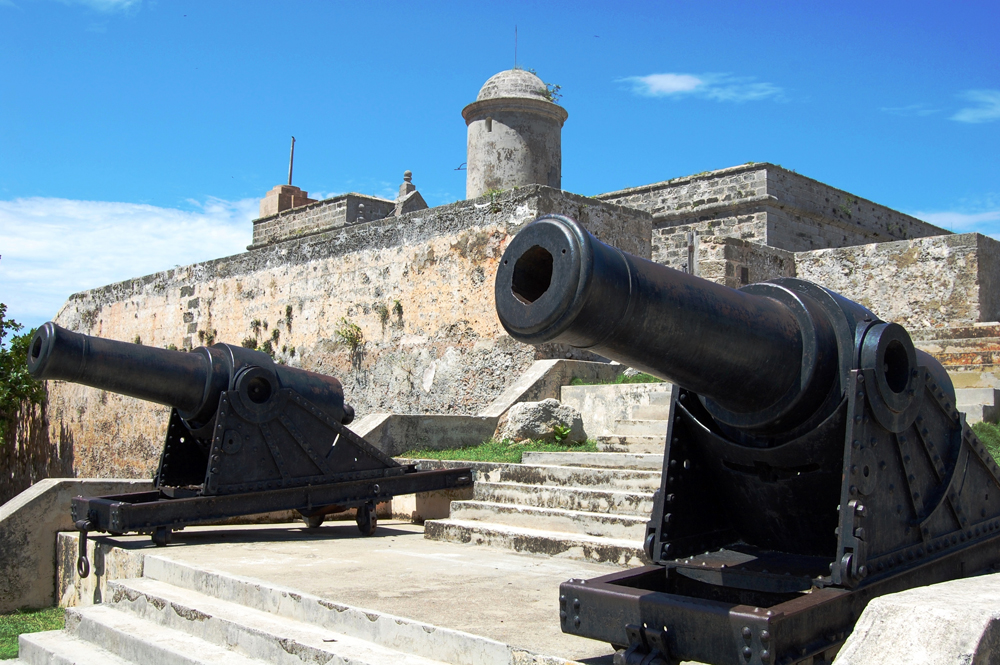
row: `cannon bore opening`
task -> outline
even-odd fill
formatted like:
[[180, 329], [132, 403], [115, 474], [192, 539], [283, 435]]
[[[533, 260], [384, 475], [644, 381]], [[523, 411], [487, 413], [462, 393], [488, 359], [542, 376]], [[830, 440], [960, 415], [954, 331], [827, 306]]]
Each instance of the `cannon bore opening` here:
[[894, 393], [900, 394], [906, 389], [910, 372], [907, 350], [901, 342], [894, 340], [887, 345], [885, 350], [883, 371], [887, 384]]
[[514, 267], [511, 287], [512, 293], [521, 303], [530, 304], [539, 299], [548, 289], [551, 283], [553, 263], [553, 258], [549, 251], [538, 245], [534, 245], [522, 254], [516, 262]]
[[30, 351], [30, 358], [33, 362], [37, 361], [40, 356], [42, 348], [42, 340], [40, 336], [36, 336], [31, 346]]
[[251, 379], [247, 386], [247, 395], [255, 404], [263, 404], [270, 398], [272, 390], [269, 382], [265, 378], [257, 376]]

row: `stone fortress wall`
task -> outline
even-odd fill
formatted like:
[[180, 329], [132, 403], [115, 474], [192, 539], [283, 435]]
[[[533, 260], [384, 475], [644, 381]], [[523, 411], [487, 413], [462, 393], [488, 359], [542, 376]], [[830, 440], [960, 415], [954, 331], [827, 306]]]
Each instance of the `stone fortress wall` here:
[[694, 233], [698, 241], [714, 236], [740, 238], [760, 245], [797, 252], [941, 235], [949, 232], [912, 217], [871, 202], [769, 163], [749, 163], [743, 165], [600, 195], [594, 198], [652, 212], [654, 221], [653, 242], [653, 259], [680, 270], [688, 261], [688, 235]]
[[[460, 414], [477, 414], [539, 358], [566, 355], [562, 348], [537, 349], [513, 342], [500, 327], [493, 305], [494, 278], [501, 253], [517, 230], [542, 214], [561, 213], [577, 218], [598, 237], [629, 252], [650, 256], [651, 215], [533, 184], [492, 198], [485, 197], [384, 219], [348, 225], [204, 263], [184, 267], [72, 295], [54, 319], [62, 326], [88, 334], [161, 347], [189, 348], [213, 342], [261, 344], [270, 339], [277, 361], [341, 378], [347, 398], [361, 416], [378, 412]], [[164, 407], [69, 383], [49, 381], [50, 439], [71, 442], [78, 476], [147, 477], [155, 470], [169, 411]]]

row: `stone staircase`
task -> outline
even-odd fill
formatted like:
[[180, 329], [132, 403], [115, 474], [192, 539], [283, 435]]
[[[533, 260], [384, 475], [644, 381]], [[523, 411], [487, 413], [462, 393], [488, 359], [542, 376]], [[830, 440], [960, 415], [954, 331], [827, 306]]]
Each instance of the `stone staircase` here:
[[230, 665], [300, 665], [310, 663], [431, 665], [445, 663], [457, 665], [566, 665], [570, 661], [515, 649], [491, 639], [333, 602], [319, 597], [251, 579], [203, 570], [155, 557], [147, 557], [141, 578], [106, 581], [101, 604], [67, 609], [65, 630], [20, 635], [17, 665], [119, 665], [134, 664], [205, 665], [223, 663]]
[[561, 390], [561, 402], [574, 407], [583, 415], [585, 429], [589, 437], [597, 441], [599, 450], [606, 452], [621, 452], [642, 453], [662, 455], [665, 443], [671, 397], [675, 388], [671, 383], [650, 383], [646, 384], [621, 384], [578, 386], [563, 386]]
[[1000, 388], [1000, 369], [996, 366], [1000, 358], [1000, 323], [990, 322], [971, 326], [910, 331], [915, 346], [938, 359], [947, 370], [956, 388], [956, 400], [958, 409], [966, 414], [968, 424], [983, 421], [995, 422], [1000, 415], [996, 390]]
[[498, 547], [523, 552], [629, 566], [645, 565], [642, 547], [646, 523], [652, 510], [653, 492], [659, 488], [662, 455], [626, 453], [525, 453], [522, 464], [471, 463], [430, 460], [420, 460], [421, 468], [445, 468], [469, 465], [474, 469], [475, 481], [472, 500], [452, 501], [449, 518], [425, 522], [425, 538]]

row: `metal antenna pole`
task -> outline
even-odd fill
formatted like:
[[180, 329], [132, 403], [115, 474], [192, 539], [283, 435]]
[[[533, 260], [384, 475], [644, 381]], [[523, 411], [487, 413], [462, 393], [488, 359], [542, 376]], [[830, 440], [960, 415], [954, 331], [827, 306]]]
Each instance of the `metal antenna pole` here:
[[295, 138], [293, 135], [291, 138], [291, 145], [289, 165], [288, 176], [288, 185], [291, 187], [292, 183], [294, 153]]
[[517, 27], [515, 24], [515, 39], [514, 60], [514, 69], [518, 68], [517, 67]]

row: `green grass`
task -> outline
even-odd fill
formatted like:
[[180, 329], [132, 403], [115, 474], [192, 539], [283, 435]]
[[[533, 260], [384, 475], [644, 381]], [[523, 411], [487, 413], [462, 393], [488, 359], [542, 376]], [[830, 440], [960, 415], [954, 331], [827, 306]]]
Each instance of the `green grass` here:
[[643, 383], [661, 383], [665, 381], [649, 374], [643, 373], [639, 373], [631, 376], [621, 374], [611, 381], [602, 381], [588, 382], [578, 377], [571, 380], [570, 385], [574, 386], [593, 385], [613, 385]]
[[995, 460], [1000, 461], [1000, 427], [996, 424], [984, 422], [973, 423], [971, 427], [976, 436], [982, 441]]
[[18, 635], [28, 633], [61, 629], [64, 625], [64, 619], [65, 609], [57, 607], [38, 610], [17, 611], [13, 613], [0, 615], [0, 659], [15, 659], [18, 654]]
[[491, 440], [478, 445], [459, 449], [441, 450], [409, 450], [398, 457], [451, 460], [478, 461], [504, 463], [521, 463], [523, 452], [593, 452], [597, 450], [596, 442], [592, 440], [577, 444], [562, 442], [552, 443], [541, 441], [534, 441], [526, 443], [518, 443], [508, 440]]

